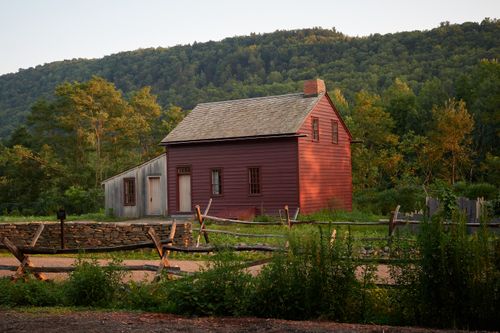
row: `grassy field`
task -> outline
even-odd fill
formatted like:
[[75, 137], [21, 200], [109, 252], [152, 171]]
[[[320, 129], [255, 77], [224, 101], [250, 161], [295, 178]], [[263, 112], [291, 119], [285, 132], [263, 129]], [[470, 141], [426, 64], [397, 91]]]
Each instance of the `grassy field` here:
[[[112, 222], [125, 221], [130, 219], [113, 217], [108, 216], [104, 213], [99, 212], [97, 213], [91, 213], [80, 215], [68, 215], [65, 221], [89, 221], [108, 222]], [[53, 215], [37, 216], [22, 216], [4, 215], [0, 215], [0, 222], [7, 222], [11, 223], [22, 222], [36, 222], [55, 221], [59, 221], [54, 213]]]
[[[387, 241], [366, 241], [365, 238], [385, 238], [388, 234], [388, 226], [365, 226], [297, 225], [290, 231], [286, 225], [245, 225], [213, 223], [212, 221], [206, 221], [206, 228], [211, 229], [246, 234], [267, 234], [287, 236], [291, 232], [297, 235], [306, 235], [312, 232], [320, 232], [329, 238], [334, 228], [338, 239], [351, 237], [354, 250], [358, 251], [367, 248], [382, 249], [387, 245]], [[311, 215], [301, 215], [298, 219], [304, 221], [320, 221], [327, 222], [338, 221], [361, 222], [374, 222], [387, 217], [356, 211], [351, 212], [337, 211], [322, 211]], [[225, 234], [209, 233], [210, 243], [214, 245], [257, 244], [263, 244], [280, 247], [284, 246], [287, 238], [275, 238], [237, 237]], [[157, 260], [157, 253], [152, 249], [143, 249], [141, 250], [93, 254], [88, 256], [103, 259], [119, 258], [123, 260], [132, 259]], [[0, 216], [0, 222], [23, 222], [46, 221], [56, 221], [56, 216]], [[110, 218], [101, 213], [96, 213], [77, 216], [70, 215], [67, 220], [76, 221], [124, 221], [124, 219]], [[207, 260], [211, 256], [207, 254], [194, 254], [172, 253], [170, 257], [174, 259], [189, 260]], [[243, 259], [260, 259], [270, 255], [265, 253], [247, 253], [237, 254]], [[199, 224], [193, 221], [193, 243], [195, 244], [198, 237]], [[264, 216], [255, 218], [261, 221], [280, 221], [277, 217]], [[200, 245], [205, 244], [204, 237], [200, 237]], [[66, 257], [77, 257], [77, 255], [60, 255]], [[9, 254], [0, 251], [0, 256]]]

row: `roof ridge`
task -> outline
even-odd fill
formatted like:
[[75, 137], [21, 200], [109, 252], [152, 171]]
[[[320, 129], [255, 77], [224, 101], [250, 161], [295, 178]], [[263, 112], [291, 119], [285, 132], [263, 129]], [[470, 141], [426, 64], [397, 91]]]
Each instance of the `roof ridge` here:
[[242, 101], [253, 100], [264, 99], [279, 98], [279, 97], [299, 95], [301, 96], [304, 95], [301, 91], [300, 93], [291, 93], [279, 95], [264, 96], [245, 98], [238, 99], [234, 99], [219, 101], [210, 102], [198, 103], [197, 105], [218, 104], [230, 102]]

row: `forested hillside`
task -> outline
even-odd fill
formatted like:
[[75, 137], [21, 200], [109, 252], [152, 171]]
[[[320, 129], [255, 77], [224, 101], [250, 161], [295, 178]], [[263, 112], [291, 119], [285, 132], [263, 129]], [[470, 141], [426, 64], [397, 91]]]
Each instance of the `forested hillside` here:
[[163, 107], [173, 104], [188, 110], [200, 102], [285, 93], [299, 90], [301, 80], [317, 77], [323, 78], [330, 89], [339, 88], [350, 102], [355, 93], [363, 89], [379, 94], [392, 84], [395, 78], [401, 78], [417, 93], [428, 80], [439, 79], [447, 93], [452, 94], [454, 83], [458, 80], [483, 58], [491, 59], [500, 56], [500, 22], [496, 20], [485, 20], [480, 23], [466, 23], [458, 25], [443, 23], [440, 27], [427, 31], [416, 31], [382, 35], [376, 34], [366, 37], [350, 37], [334, 30], [314, 29], [295, 30], [228, 38], [218, 42], [197, 43], [167, 48], [147, 49], [121, 53], [94, 60], [72, 60], [52, 63], [23, 70], [17, 73], [0, 76], [0, 138], [8, 136], [27, 116], [33, 103], [41, 97], [50, 97], [57, 85], [67, 81], [87, 81], [95, 74], [113, 83], [125, 93], [149, 85]]
[[94, 211], [102, 207], [102, 180], [156, 155], [163, 150], [157, 144], [183, 117], [193, 106], [201, 102], [301, 91], [303, 80], [318, 77], [325, 80], [331, 97], [343, 116], [357, 143], [352, 145], [353, 186], [355, 193], [355, 207], [385, 214], [399, 204], [407, 211], [420, 208], [426, 195], [435, 195], [449, 203], [454, 201], [454, 194], [474, 198], [481, 196], [490, 201], [492, 214], [500, 214], [500, 144], [499, 140], [500, 116], [500, 20], [485, 20], [481, 23], [445, 24], [432, 30], [353, 38], [331, 30], [311, 29], [229, 38], [222, 41], [122, 53], [96, 60], [78, 60], [54, 63], [0, 77], [0, 104], [2, 139], [0, 143], [0, 214], [51, 213], [61, 205], [76, 213]]

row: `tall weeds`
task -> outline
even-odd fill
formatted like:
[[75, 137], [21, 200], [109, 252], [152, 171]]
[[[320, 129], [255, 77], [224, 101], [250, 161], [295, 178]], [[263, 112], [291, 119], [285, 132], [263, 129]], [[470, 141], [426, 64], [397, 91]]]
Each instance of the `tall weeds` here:
[[437, 216], [431, 220], [423, 223], [418, 238], [416, 252], [406, 252], [406, 258], [417, 259], [415, 264], [400, 266], [394, 272], [395, 282], [399, 286], [393, 296], [395, 307], [395, 318], [403, 323], [410, 323], [428, 326], [462, 328], [481, 328], [492, 329], [500, 327], [500, 318], [498, 314], [500, 307], [500, 272], [498, 264], [498, 239], [492, 236], [484, 226], [474, 234], [469, 235], [463, 218], [455, 212], [452, 219], [456, 224], [445, 226], [443, 216]]
[[302, 319], [322, 317], [336, 320], [351, 321], [362, 320], [363, 316], [362, 310], [363, 292], [362, 286], [356, 278], [356, 266], [353, 261], [351, 242], [349, 236], [330, 242], [330, 235], [319, 228], [316, 232], [305, 235], [297, 233], [291, 233], [289, 240], [289, 247], [287, 252], [275, 256], [272, 262], [265, 267], [255, 281], [255, 289], [252, 295], [252, 314], [259, 316], [292, 319]]

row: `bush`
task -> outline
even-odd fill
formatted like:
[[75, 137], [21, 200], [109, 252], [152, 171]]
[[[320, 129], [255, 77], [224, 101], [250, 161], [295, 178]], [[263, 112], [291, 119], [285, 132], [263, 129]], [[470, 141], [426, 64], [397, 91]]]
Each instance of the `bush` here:
[[243, 271], [240, 260], [239, 262], [233, 253], [218, 253], [209, 264], [209, 267], [192, 276], [168, 283], [168, 290], [169, 298], [173, 303], [173, 311], [180, 314], [199, 315], [241, 315], [247, 312], [247, 307], [248, 293], [251, 289], [252, 278], [251, 275]]
[[76, 264], [76, 269], [70, 275], [66, 288], [66, 294], [68, 298], [68, 302], [73, 305], [82, 306], [101, 306], [99, 307], [109, 306], [112, 302], [114, 297], [120, 286], [120, 281], [124, 274], [116, 268], [119, 262], [115, 261], [107, 267], [101, 267], [95, 259], [89, 261], [79, 258]]
[[354, 204], [355, 208], [361, 211], [367, 211], [376, 214], [388, 215], [392, 211], [399, 205], [401, 206], [400, 211], [405, 212], [409, 212], [422, 209], [425, 204], [425, 194], [422, 188], [415, 186], [406, 186], [380, 191], [373, 189], [368, 189], [356, 192], [354, 196]]
[[122, 308], [136, 310], [155, 311], [159, 311], [168, 309], [167, 288], [161, 283], [156, 283], [136, 282], [132, 281], [123, 286], [118, 296], [118, 305]]
[[325, 237], [320, 228], [319, 231], [306, 236], [295, 234], [291, 237], [289, 251], [285, 254], [275, 255], [272, 262], [265, 266], [255, 282], [255, 291], [250, 302], [252, 313], [257, 316], [290, 319], [303, 319], [323, 317], [338, 320], [354, 320], [363, 319], [362, 294], [361, 285], [355, 277], [356, 265], [353, 263], [350, 242], [339, 240], [332, 244], [329, 243], [329, 235]]
[[481, 197], [487, 200], [492, 200], [496, 199], [499, 193], [498, 188], [494, 185], [486, 183], [467, 184], [464, 182], [459, 182], [454, 185], [454, 192], [459, 196], [463, 196], [468, 198], [474, 200]]
[[53, 282], [44, 282], [27, 276], [25, 280], [19, 280], [15, 282], [7, 278], [0, 278], [0, 290], [3, 290], [0, 294], [0, 304], [8, 306], [54, 306], [63, 304], [64, 295], [59, 285]]
[[64, 192], [64, 207], [68, 213], [80, 215], [80, 214], [94, 212], [98, 211], [100, 207], [101, 208], [103, 200], [103, 191], [97, 188], [91, 189], [84, 189], [78, 186], [72, 186]]

